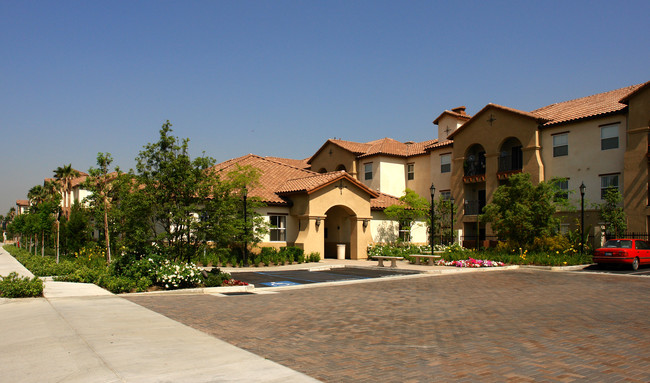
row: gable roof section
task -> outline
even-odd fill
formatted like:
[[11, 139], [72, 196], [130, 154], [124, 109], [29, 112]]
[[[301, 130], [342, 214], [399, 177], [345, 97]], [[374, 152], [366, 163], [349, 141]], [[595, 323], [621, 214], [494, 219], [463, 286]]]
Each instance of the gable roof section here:
[[644, 89], [650, 87], [650, 81], [647, 82], [642, 84], [639, 84], [637, 88], [622, 98], [619, 102], [624, 104], [628, 104], [630, 98], [631, 98]]
[[285, 163], [268, 158], [264, 158], [253, 154], [249, 154], [244, 156], [226, 161], [213, 166], [211, 170], [222, 173], [234, 170], [239, 166], [250, 166], [260, 170], [259, 184], [250, 186], [248, 190], [249, 195], [258, 197], [264, 202], [271, 205], [288, 205], [287, 201], [282, 198], [275, 192], [290, 180], [305, 177], [312, 176], [318, 173], [292, 166]]
[[373, 198], [379, 197], [379, 193], [369, 188], [359, 181], [354, 178], [344, 171], [337, 171], [321, 174], [318, 173], [311, 176], [299, 178], [287, 181], [283, 186], [276, 191], [278, 194], [283, 195], [298, 193], [303, 193], [311, 194], [327, 186], [335, 183], [344, 179], [350, 182], [367, 193]]
[[484, 115], [488, 110], [493, 109], [504, 111], [515, 114], [535, 120], [539, 123], [543, 123], [549, 120], [542, 117], [529, 112], [522, 111], [517, 109], [511, 108], [496, 104], [489, 103], [460, 127], [449, 135], [448, 138], [450, 140], [469, 125], [476, 121]]
[[[438, 125], [438, 123], [444, 116], [448, 115], [454, 118], [460, 119], [463, 120], [469, 120], [472, 116], [463, 113], [459, 113], [454, 111], [444, 110], [433, 122], [433, 124]], [[464, 107], [461, 107], [462, 109], [464, 111]]]
[[411, 142], [405, 143], [389, 138], [384, 138], [365, 143], [361, 143], [335, 139], [329, 139], [307, 162], [308, 164], [323, 151], [328, 144], [333, 144], [353, 154], [358, 158], [362, 158], [377, 155], [383, 155], [399, 157], [408, 157], [426, 154], [426, 147], [436, 143], [438, 139], [429, 140], [421, 142]]
[[602, 93], [563, 102], [553, 104], [534, 110], [532, 113], [548, 120], [542, 125], [544, 127], [581, 119], [607, 115], [623, 111], [627, 107], [623, 102], [627, 101], [628, 97], [633, 94], [642, 87], [647, 86], [647, 83], [630, 86]]

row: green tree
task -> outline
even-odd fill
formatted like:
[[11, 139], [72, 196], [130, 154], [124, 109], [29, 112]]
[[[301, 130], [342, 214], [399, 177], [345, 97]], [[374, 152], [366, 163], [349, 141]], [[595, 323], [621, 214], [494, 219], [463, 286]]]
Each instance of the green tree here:
[[606, 189], [604, 197], [605, 202], [600, 207], [600, 217], [605, 223], [605, 229], [607, 233], [613, 234], [617, 237], [621, 237], [625, 232], [627, 230], [626, 215], [621, 205], [622, 201], [622, 197], [617, 187], [611, 187]]
[[[212, 158], [203, 156], [192, 159], [189, 154], [188, 145], [189, 139], [180, 140], [172, 135], [171, 123], [168, 121], [161, 127], [159, 141], [147, 144], [136, 159], [138, 176], [138, 181], [143, 187], [144, 192], [150, 197], [152, 202], [153, 224], [151, 228], [159, 248], [168, 250], [170, 258], [190, 260], [198, 248], [199, 242], [195, 235], [195, 229], [199, 220], [197, 216], [211, 191], [214, 180], [205, 172], [216, 162]], [[159, 224], [162, 230], [156, 230]]]
[[64, 253], [78, 252], [92, 240], [90, 217], [88, 210], [79, 202], [75, 201], [71, 209], [70, 218], [68, 219], [62, 216], [61, 227], [63, 241], [62, 246]]
[[398, 222], [400, 228], [400, 232], [407, 233], [409, 238], [413, 224], [418, 220], [426, 219], [429, 215], [430, 203], [425, 199], [412, 190], [407, 188], [404, 195], [398, 199], [403, 203], [389, 206], [384, 211], [389, 218]]
[[554, 215], [557, 209], [554, 201], [558, 195], [557, 185], [553, 182], [541, 182], [534, 186], [530, 180], [530, 173], [520, 173], [511, 176], [506, 184], [501, 186], [494, 192], [491, 202], [484, 207], [484, 214], [480, 215], [481, 220], [491, 223], [493, 229], [501, 239], [514, 242], [521, 246], [533, 244], [535, 237], [543, 238], [554, 235], [559, 224], [559, 220]]

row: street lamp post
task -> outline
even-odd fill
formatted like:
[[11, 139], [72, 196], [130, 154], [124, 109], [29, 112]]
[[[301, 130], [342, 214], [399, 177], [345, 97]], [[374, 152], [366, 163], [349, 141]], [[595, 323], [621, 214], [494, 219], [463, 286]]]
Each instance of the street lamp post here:
[[454, 199], [452, 195], [450, 198], [450, 235], [451, 239], [450, 241], [450, 245], [453, 245], [454, 241], [454, 234], [453, 225], [454, 219], [453, 221], [454, 213]]
[[584, 182], [582, 182], [579, 188], [581, 197], [581, 228], [580, 249], [580, 254], [583, 255], [584, 249], [584, 198], [586, 186], [585, 187]]
[[434, 241], [434, 205], [435, 187], [433, 183], [432, 183], [430, 187], [431, 202], [430, 217], [430, 245], [432, 253], [433, 255]]
[[244, 241], [243, 258], [243, 262], [244, 266], [248, 266], [247, 247], [247, 234], [248, 236], [247, 229], [247, 194], [248, 192], [246, 187], [244, 187], [243, 190], [243, 195], [244, 217]]

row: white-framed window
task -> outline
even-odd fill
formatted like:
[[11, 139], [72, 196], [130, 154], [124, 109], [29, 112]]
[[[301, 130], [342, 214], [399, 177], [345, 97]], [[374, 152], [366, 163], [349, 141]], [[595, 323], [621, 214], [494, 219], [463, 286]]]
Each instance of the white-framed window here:
[[451, 154], [444, 154], [440, 156], [441, 166], [441, 173], [446, 173], [451, 172]]
[[620, 192], [619, 183], [619, 174], [609, 174], [607, 175], [602, 175], [600, 176], [601, 182], [601, 199], [603, 199], [604, 201], [605, 194], [609, 188], [617, 188]]
[[552, 136], [553, 140], [553, 157], [568, 156], [568, 133], [557, 134]]
[[269, 228], [270, 240], [272, 242], [282, 242], [286, 241], [286, 216], [282, 215], [270, 215], [270, 230]]
[[411, 238], [410, 227], [410, 222], [406, 221], [403, 221], [399, 223], [399, 238], [404, 242], [410, 242]]
[[601, 126], [601, 150], [615, 149], [619, 147], [619, 123]]
[[407, 180], [414, 180], [414, 164], [412, 163], [408, 164], [407, 165]]
[[373, 176], [372, 167], [373, 166], [372, 162], [368, 163], [365, 163], [364, 166], [364, 179], [367, 180], [372, 180]]

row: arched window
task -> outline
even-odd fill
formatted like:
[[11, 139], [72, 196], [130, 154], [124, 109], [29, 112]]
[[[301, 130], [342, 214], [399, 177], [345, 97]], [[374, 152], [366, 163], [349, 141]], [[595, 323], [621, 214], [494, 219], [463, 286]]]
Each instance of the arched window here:
[[503, 143], [500, 150], [499, 163], [499, 172], [505, 172], [517, 170], [521, 170], [523, 167], [523, 160], [522, 145], [520, 141], [516, 138], [510, 137]]

